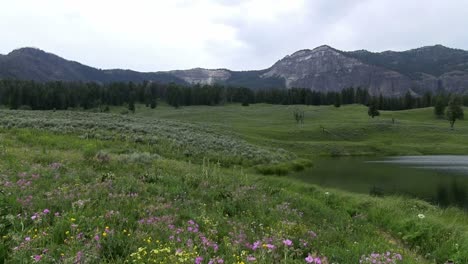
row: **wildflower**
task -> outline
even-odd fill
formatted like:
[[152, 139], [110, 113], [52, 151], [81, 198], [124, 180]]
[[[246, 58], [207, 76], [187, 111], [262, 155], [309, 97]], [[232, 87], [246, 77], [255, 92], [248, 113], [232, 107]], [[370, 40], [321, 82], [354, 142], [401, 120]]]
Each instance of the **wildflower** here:
[[34, 257], [33, 255], [33, 259], [35, 262], [39, 262], [41, 260], [42, 256], [40, 255], [35, 255]]
[[247, 261], [251, 262], [256, 261], [256, 258], [253, 256], [248, 256], [247, 259]]
[[45, 214], [49, 214], [50, 212], [50, 210], [48, 209], [44, 209], [43, 212]]
[[420, 219], [424, 219], [425, 217], [425, 215], [423, 214], [418, 214], [418, 216]]
[[95, 241], [99, 241], [100, 239], [99, 235], [95, 235], [94, 238]]
[[367, 264], [374, 263], [386, 263], [391, 264], [389, 263], [395, 264], [402, 260], [402, 258], [401, 254], [395, 253], [388, 252], [384, 253], [371, 253], [370, 255], [364, 256], [366, 255], [361, 256], [360, 262], [359, 263]]
[[258, 248], [260, 247], [261, 243], [261, 241], [258, 241], [254, 242], [252, 246], [252, 250], [254, 250], [254, 251]]
[[197, 258], [196, 256], [195, 263], [196, 264], [201, 264], [203, 260], [203, 257], [199, 256]]
[[84, 252], [80, 251], [78, 252], [77, 253], [77, 254], [75, 258], [75, 263], [81, 263], [82, 259], [83, 253]]
[[271, 244], [266, 244], [265, 247], [272, 250], [275, 249], [275, 246]]
[[25, 238], [25, 241], [30, 241], [31, 239], [29, 236]]
[[305, 258], [305, 261], [308, 263], [313, 263], [314, 259], [309, 253], [308, 257]]
[[292, 244], [293, 244], [291, 240], [287, 239], [282, 241], [284, 242], [283, 243], [284, 245], [290, 247], [288, 246], [292, 246]]

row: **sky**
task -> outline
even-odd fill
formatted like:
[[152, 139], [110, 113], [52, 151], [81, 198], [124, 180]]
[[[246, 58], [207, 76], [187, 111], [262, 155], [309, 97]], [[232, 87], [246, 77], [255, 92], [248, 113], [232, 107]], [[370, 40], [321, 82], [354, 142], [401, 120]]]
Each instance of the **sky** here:
[[341, 50], [351, 50], [366, 49], [371, 51], [402, 50], [437, 44], [468, 50], [468, 0], [190, 0], [135, 0], [129, 1], [109, 0], [0, 0], [0, 54], [6, 54], [15, 49], [23, 47], [35, 47], [90, 66], [105, 69], [121, 68], [142, 71], [161, 71], [199, 67], [208, 68], [226, 68], [234, 70], [266, 69], [283, 57], [302, 49], [311, 49], [325, 44]]

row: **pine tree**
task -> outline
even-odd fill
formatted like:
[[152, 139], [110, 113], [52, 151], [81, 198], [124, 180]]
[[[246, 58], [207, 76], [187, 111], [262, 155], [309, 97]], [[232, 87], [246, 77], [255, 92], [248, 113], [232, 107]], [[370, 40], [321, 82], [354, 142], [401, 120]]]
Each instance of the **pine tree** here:
[[368, 115], [372, 117], [373, 118], [380, 115], [380, 112], [378, 110], [378, 103], [374, 98], [370, 103], [368, 109]]
[[151, 101], [150, 105], [151, 109], [155, 109], [157, 106], [157, 102], [156, 98], [152, 98]]
[[335, 96], [334, 101], [334, 105], [337, 109], [338, 108], [340, 107], [342, 102], [342, 98], [340, 94], [341, 93], [336, 93]]
[[434, 113], [435, 115], [440, 117], [443, 116], [445, 111], [446, 105], [441, 95], [436, 98], [436, 100], [434, 108]]
[[129, 95], [128, 110], [133, 113], [135, 113], [135, 98], [136, 96], [134, 91], [131, 91]]
[[450, 124], [452, 130], [454, 128], [454, 124], [457, 119], [463, 119], [464, 115], [463, 109], [462, 106], [462, 101], [461, 97], [455, 95], [450, 99], [446, 113], [446, 115], [450, 123]]

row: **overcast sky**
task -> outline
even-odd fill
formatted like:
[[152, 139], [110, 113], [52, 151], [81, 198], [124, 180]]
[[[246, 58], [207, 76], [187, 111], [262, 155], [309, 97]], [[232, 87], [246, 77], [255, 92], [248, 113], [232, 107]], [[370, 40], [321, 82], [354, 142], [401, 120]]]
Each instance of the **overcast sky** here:
[[367, 49], [372, 51], [401, 50], [436, 44], [468, 50], [468, 0], [226, 0], [128, 0], [0, 0], [0, 55], [20, 47], [35, 47], [98, 68], [127, 68], [142, 71], [185, 69], [196, 67], [213, 68], [228, 68], [237, 70], [260, 69], [266, 68], [286, 55], [299, 50], [327, 44], [341, 50]]

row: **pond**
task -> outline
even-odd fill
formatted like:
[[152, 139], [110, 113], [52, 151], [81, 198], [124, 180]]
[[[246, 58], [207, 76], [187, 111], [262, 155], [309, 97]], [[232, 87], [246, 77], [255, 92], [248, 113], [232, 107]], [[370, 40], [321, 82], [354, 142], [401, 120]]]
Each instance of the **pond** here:
[[367, 158], [327, 158], [316, 160], [313, 167], [293, 174], [293, 177], [312, 183], [324, 186], [342, 189], [355, 192], [379, 196], [392, 195], [403, 195], [420, 198], [441, 206], [456, 206], [468, 209], [468, 156], [434, 155], [432, 156], [404, 156], [375, 159]]

